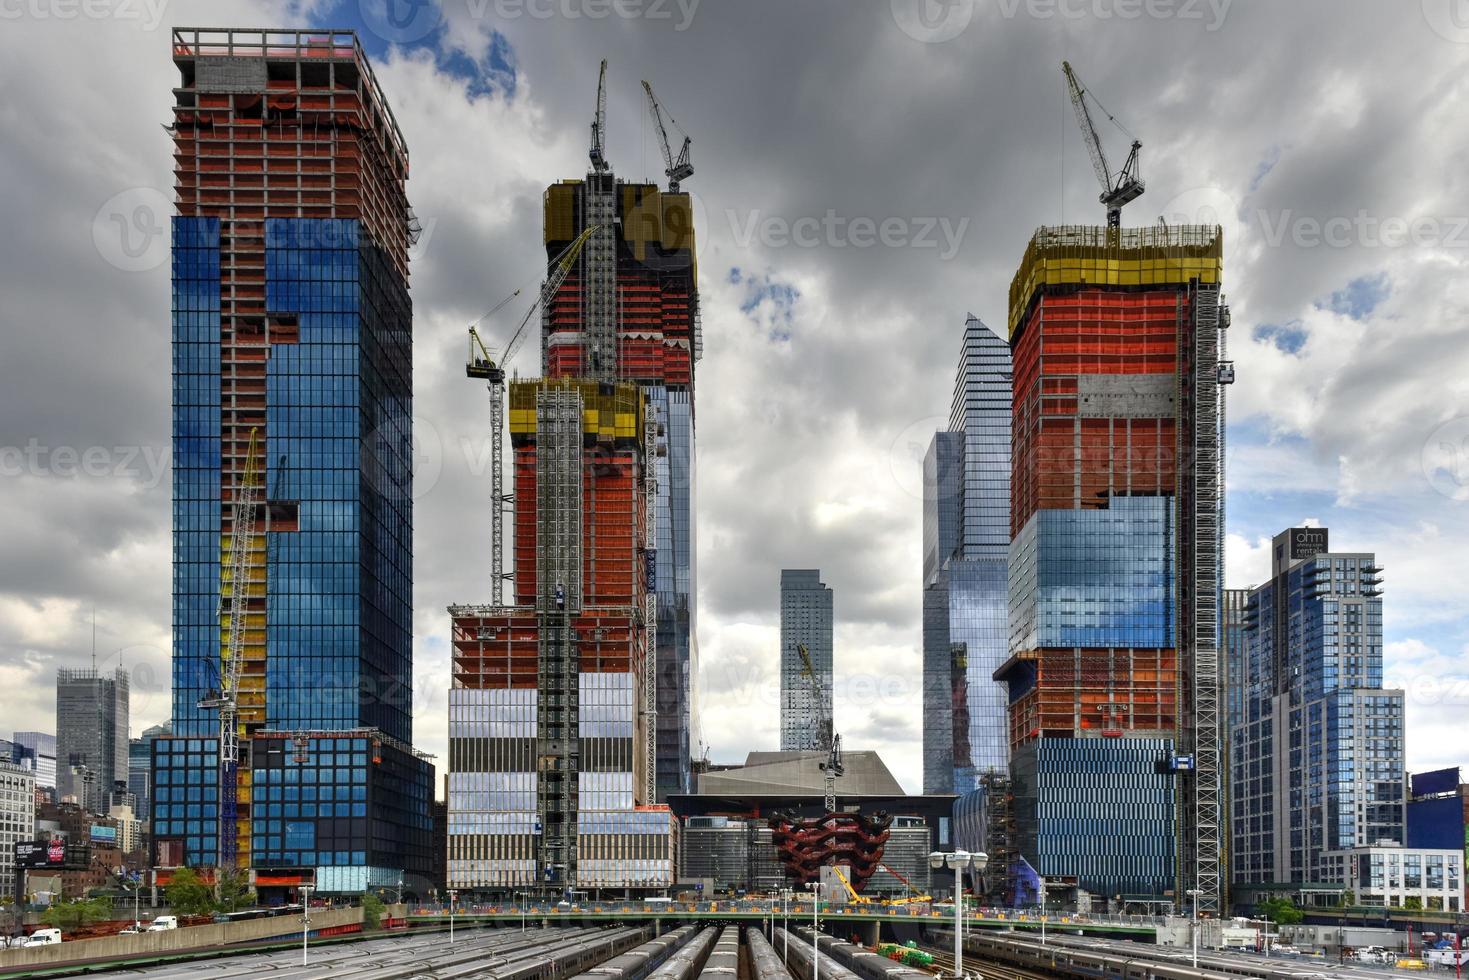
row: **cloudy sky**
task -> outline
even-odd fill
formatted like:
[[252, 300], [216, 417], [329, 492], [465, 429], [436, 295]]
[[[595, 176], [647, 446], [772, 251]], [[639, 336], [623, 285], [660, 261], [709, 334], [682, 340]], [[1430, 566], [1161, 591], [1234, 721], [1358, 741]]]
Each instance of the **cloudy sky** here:
[[[909, 789], [920, 789], [920, 457], [946, 412], [965, 313], [1003, 324], [1008, 282], [1035, 225], [1102, 220], [1093, 176], [1067, 102], [1058, 63], [1066, 57], [1126, 129], [1142, 140], [1147, 194], [1127, 209], [1128, 223], [1203, 221], [1223, 223], [1238, 382], [1229, 392], [1228, 584], [1246, 587], [1266, 576], [1270, 534], [1307, 521], [1330, 526], [1334, 550], [1375, 550], [1386, 567], [1387, 674], [1409, 689], [1409, 765], [1466, 764], [1460, 718], [1469, 700], [1469, 626], [1463, 556], [1469, 553], [1469, 11], [1467, 0], [861, 0], [738, 2], [730, 0], [275, 0], [0, 0], [0, 222], [0, 365], [0, 709], [3, 728], [54, 728], [54, 668], [87, 663], [96, 608], [98, 663], [134, 670], [133, 731], [167, 718], [170, 603], [169, 370], [166, 216], [171, 199], [169, 28], [179, 25], [358, 28], [412, 151], [410, 196], [427, 228], [413, 265], [417, 432], [422, 439], [415, 522], [416, 741], [444, 759], [448, 604], [487, 597], [486, 394], [463, 379], [464, 325], [540, 273], [540, 196], [548, 181], [583, 174], [598, 59], [609, 59], [609, 156], [621, 177], [662, 179], [638, 81], [647, 77], [693, 140], [705, 346], [698, 382], [698, 581], [704, 742], [717, 761], [776, 746], [777, 592], [781, 566], [820, 567], [837, 598], [838, 727], [851, 747], [877, 747]], [[1120, 158], [1128, 137], [1104, 121], [1109, 150]]]

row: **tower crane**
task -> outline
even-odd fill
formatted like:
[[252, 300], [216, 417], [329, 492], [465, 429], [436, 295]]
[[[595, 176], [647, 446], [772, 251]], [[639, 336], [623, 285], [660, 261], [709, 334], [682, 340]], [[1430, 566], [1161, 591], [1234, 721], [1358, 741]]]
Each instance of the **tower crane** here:
[[[834, 733], [831, 719], [823, 717], [818, 724], [818, 745], [828, 751], [828, 759], [819, 766], [825, 774], [825, 810], [828, 815], [836, 811], [835, 779], [845, 774], [842, 760], [840, 735]], [[810, 688], [814, 710], [819, 712], [826, 703], [825, 691], [817, 675], [806, 644], [798, 643], [796, 648], [802, 664], [800, 674], [807, 679]]]
[[1125, 129], [1079, 81], [1068, 61], [1063, 61], [1062, 66], [1072, 104], [1097, 177], [1103, 188], [1098, 200], [1107, 208], [1107, 224], [1109, 228], [1120, 228], [1122, 207], [1142, 195], [1146, 187], [1139, 175], [1139, 153], [1142, 143], [1136, 139], [1132, 140], [1130, 153], [1120, 172], [1112, 172], [1086, 102], [1088, 96], [1115, 126], [1126, 133]]
[[244, 638], [252, 562], [252, 542], [259, 495], [259, 475], [256, 467], [257, 428], [250, 431], [243, 476], [234, 489], [228, 598], [221, 592], [219, 608], [222, 627], [226, 634], [220, 674], [220, 689], [209, 692], [196, 703], [200, 709], [217, 710], [219, 718], [219, 867], [234, 869], [238, 863], [238, 828], [239, 714], [238, 692], [242, 669]]
[[666, 168], [665, 172], [669, 181], [668, 190], [675, 193], [679, 191], [680, 182], [693, 175], [694, 169], [690, 161], [690, 153], [691, 141], [687, 134], [671, 115], [667, 113], [668, 119], [683, 137], [683, 141], [678, 157], [674, 157], [664, 120], [665, 110], [658, 101], [649, 82], [643, 79], [642, 84], [647, 95], [649, 111], [657, 128]]
[[491, 522], [492, 604], [502, 605], [504, 580], [510, 576], [504, 570], [504, 509], [514, 496], [504, 490], [503, 452], [505, 368], [514, 357], [527, 334], [527, 326], [538, 311], [551, 302], [562, 285], [587, 241], [600, 226], [590, 225], [553, 260], [537, 297], [511, 336], [498, 360], [491, 353], [477, 330], [478, 325], [501, 309], [521, 293], [519, 288], [469, 327], [469, 352], [466, 364], [466, 374], [469, 378], [486, 380], [491, 404], [491, 491], [492, 501]]
[[594, 118], [592, 123], [589, 156], [593, 171], [600, 174], [607, 172], [609, 168], [605, 155], [605, 128], [606, 102], [605, 81], [607, 66], [607, 59], [601, 60]]

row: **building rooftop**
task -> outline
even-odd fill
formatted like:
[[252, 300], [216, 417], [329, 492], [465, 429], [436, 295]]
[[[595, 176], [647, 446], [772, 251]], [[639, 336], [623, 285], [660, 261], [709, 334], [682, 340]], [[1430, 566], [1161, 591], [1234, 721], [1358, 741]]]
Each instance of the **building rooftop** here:
[[[804, 751], [759, 751], [749, 753], [743, 766], [698, 774], [699, 795], [779, 796], [822, 795], [825, 791], [825, 774], [820, 767], [827, 759], [826, 752]], [[840, 797], [892, 797], [905, 795], [905, 791], [875, 751], [843, 752], [844, 775], [837, 779], [836, 787]]]

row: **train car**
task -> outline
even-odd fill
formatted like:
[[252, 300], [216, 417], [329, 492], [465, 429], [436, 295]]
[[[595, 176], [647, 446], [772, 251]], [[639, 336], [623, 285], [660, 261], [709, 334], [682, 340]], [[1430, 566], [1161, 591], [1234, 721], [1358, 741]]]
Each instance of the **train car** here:
[[[906, 966], [886, 957], [823, 933], [819, 936], [818, 943], [821, 952], [853, 972], [862, 980], [932, 980], [932, 974]], [[799, 927], [791, 931], [807, 945], [811, 942], [811, 931], [809, 927]]]
[[690, 980], [697, 975], [713, 946], [719, 930], [712, 926], [704, 927], [688, 942], [671, 954], [666, 962], [650, 974], [647, 980]]
[[712, 950], [699, 975], [700, 980], [733, 980], [737, 977], [739, 965], [739, 928], [735, 926], [727, 926], [722, 929]]
[[791, 975], [772, 946], [758, 928], [746, 928], [745, 933], [747, 946], [749, 950], [751, 970], [754, 980], [792, 980]]
[[695, 934], [696, 926], [688, 925], [654, 938], [631, 950], [598, 964], [578, 975], [577, 980], [643, 980]]
[[[800, 980], [816, 980], [815, 959], [809, 936], [803, 938], [793, 930], [789, 935], [789, 951], [785, 962], [793, 976]], [[838, 963], [828, 955], [822, 954], [819, 972], [820, 980], [862, 980], [857, 974]], [[784, 929], [776, 928], [775, 933], [777, 944], [784, 948], [782, 943], [787, 934]]]
[[547, 949], [530, 951], [496, 969], [497, 980], [544, 980], [576, 974], [633, 948], [651, 937], [651, 927], [599, 930], [593, 934], [579, 937], [568, 943]]

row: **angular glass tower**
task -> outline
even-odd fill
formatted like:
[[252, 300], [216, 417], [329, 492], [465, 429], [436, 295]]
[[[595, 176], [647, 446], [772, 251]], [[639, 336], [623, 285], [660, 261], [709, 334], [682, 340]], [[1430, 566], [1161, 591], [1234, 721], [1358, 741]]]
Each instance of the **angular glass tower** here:
[[936, 434], [924, 461], [924, 792], [966, 794], [976, 789], [983, 773], [1004, 773], [1009, 761], [1005, 688], [991, 677], [1009, 651], [1007, 623], [1011, 398], [1010, 355], [1008, 344], [972, 314], [965, 323], [952, 400], [949, 431]]
[[[828, 751], [833, 732], [833, 592], [821, 580], [820, 571], [813, 569], [782, 569], [781, 576], [781, 702], [780, 726], [782, 751]], [[803, 674], [805, 663], [800, 654], [800, 646], [805, 646], [816, 681], [820, 687], [820, 698], [814, 695], [808, 678]]]
[[[352, 32], [175, 30], [172, 56], [180, 75], [173, 115], [179, 215], [173, 219], [174, 476], [174, 735], [153, 741], [152, 815], [157, 861], [166, 866], [231, 864], [268, 872], [275, 888], [312, 884], [321, 892], [352, 892], [428, 872], [433, 766], [412, 748], [412, 641], [411, 307], [406, 276], [414, 225], [405, 194], [407, 150], [357, 38]], [[220, 767], [218, 694], [237, 673], [239, 763]]]
[[1242, 703], [1231, 715], [1232, 880], [1239, 884], [1286, 885], [1328, 880], [1321, 855], [1373, 844], [1381, 839], [1405, 841], [1404, 746], [1404, 691], [1383, 689], [1382, 570], [1372, 553], [1329, 552], [1326, 528], [1292, 528], [1274, 537], [1272, 578], [1249, 593], [1243, 613], [1243, 664], [1235, 682], [1241, 687]]
[[59, 799], [70, 797], [93, 813], [106, 813], [105, 801], [115, 782], [128, 780], [129, 674], [120, 668], [111, 676], [101, 674], [94, 668], [58, 670], [56, 679], [57, 733], [55, 741], [56, 768], [55, 783]]

